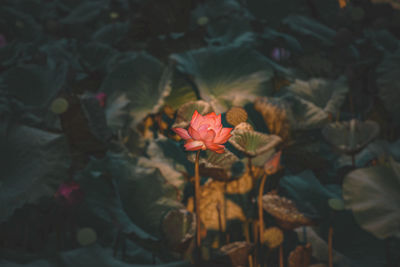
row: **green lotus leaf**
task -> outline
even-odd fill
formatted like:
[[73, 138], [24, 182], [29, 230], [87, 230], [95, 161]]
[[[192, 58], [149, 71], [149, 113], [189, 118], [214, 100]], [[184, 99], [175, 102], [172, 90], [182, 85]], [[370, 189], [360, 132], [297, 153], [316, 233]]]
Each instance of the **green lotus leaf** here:
[[120, 193], [121, 201], [125, 211], [133, 223], [137, 225], [147, 232], [150, 233], [156, 237], [161, 237], [162, 236], [160, 224], [161, 224], [162, 218], [167, 212], [173, 209], [184, 209], [183, 205], [178, 200], [180, 196], [180, 190], [175, 186], [171, 180], [167, 181], [160, 169], [151, 168], [147, 167], [141, 163], [142, 166], [137, 166], [134, 164], [129, 168], [127, 174], [119, 178], [118, 183], [118, 189]]
[[333, 45], [332, 39], [335, 35], [335, 31], [313, 19], [304, 16], [298, 15], [291, 15], [283, 20], [283, 24], [287, 25], [294, 31], [306, 35], [311, 36], [319, 40], [323, 43], [327, 45]]
[[68, 15], [60, 20], [61, 23], [66, 24], [79, 24], [88, 22], [95, 19], [95, 18], [99, 16], [104, 9], [108, 6], [106, 1], [101, 1], [96, 0], [98, 1], [85, 1], [83, 2], [72, 10]]
[[205, 115], [213, 111], [212, 107], [206, 102], [202, 100], [197, 100], [199, 101], [192, 101], [184, 104], [177, 110], [176, 119], [174, 124], [171, 128], [186, 128], [189, 126], [191, 119], [193, 115], [196, 110], [202, 115]]
[[187, 85], [182, 85], [181, 87], [177, 87], [173, 85], [172, 84], [172, 89], [170, 95], [165, 98], [165, 103], [174, 109], [177, 109], [186, 103], [194, 101], [198, 100], [195, 92], [191, 86]]
[[231, 106], [241, 106], [247, 102], [254, 100], [258, 94], [262, 94], [262, 89], [266, 90], [265, 82], [271, 79], [274, 74], [274, 68], [271, 61], [257, 52], [248, 48], [231, 46], [223, 47], [210, 47], [178, 54], [174, 54], [170, 57], [176, 61], [178, 70], [184, 73], [191, 75], [202, 99], [210, 104], [217, 113], [225, 112]]
[[299, 52], [303, 51], [303, 48], [299, 41], [294, 37], [290, 35], [277, 31], [271, 28], [265, 28], [263, 33], [261, 36], [262, 38], [267, 40], [270, 41], [274, 41], [279, 39], [283, 39], [286, 43], [287, 47], [295, 51], [299, 51]]
[[129, 30], [129, 25], [130, 24], [126, 23], [116, 22], [118, 23], [114, 23], [106, 25], [102, 27], [93, 33], [92, 38], [95, 41], [110, 44], [114, 44], [122, 40]]
[[258, 155], [262, 154], [274, 148], [283, 140], [278, 136], [274, 135], [270, 135], [259, 132], [253, 131], [237, 130], [233, 132], [233, 136], [228, 141], [237, 149], [241, 151], [247, 155], [247, 156], [254, 157]]
[[287, 95], [281, 99], [286, 102], [289, 107], [287, 114], [292, 130], [309, 130], [321, 128], [330, 121], [327, 113], [322, 109], [310, 102], [293, 95]]
[[[380, 162], [384, 161], [390, 157], [392, 157], [397, 160], [400, 160], [398, 152], [397, 153], [400, 142], [394, 143], [390, 143], [386, 141], [382, 140], [375, 140], [369, 144], [363, 149], [360, 152], [356, 154], [355, 161], [355, 167], [366, 167], [371, 161], [376, 160]], [[352, 158], [348, 155], [343, 155], [337, 159], [336, 168], [341, 168], [345, 166], [352, 166]]]
[[386, 109], [392, 114], [393, 120], [397, 125], [400, 124], [400, 105], [398, 105], [400, 98], [399, 90], [400, 86], [400, 82], [398, 78], [400, 74], [400, 48], [394, 53], [387, 53], [381, 63], [377, 67], [377, 83], [379, 90], [379, 97], [384, 104]]
[[108, 102], [106, 106], [105, 113], [107, 124], [115, 133], [119, 130], [123, 130], [125, 126], [129, 126], [130, 122], [129, 109], [130, 100], [126, 97], [126, 94], [121, 94], [121, 95], [113, 99], [113, 101], [106, 101]]
[[292, 94], [297, 96], [312, 103], [326, 112], [335, 115], [340, 109], [344, 101], [345, 101], [346, 95], [349, 89], [346, 80], [344, 76], [342, 76], [334, 81], [329, 81], [322, 79], [313, 78], [313, 79], [307, 81], [297, 80], [288, 87], [288, 91]]
[[69, 159], [69, 153], [67, 144], [63, 135], [55, 134], [29, 127], [20, 125], [9, 125], [3, 122], [0, 126], [0, 168], [2, 172], [0, 179], [0, 222], [4, 221], [13, 214], [14, 210], [21, 207], [27, 203], [33, 203], [43, 196], [52, 196], [60, 183], [68, 177]]
[[373, 234], [378, 238], [383, 239], [394, 236], [400, 237], [400, 164], [392, 160], [388, 166], [384, 165], [366, 168], [358, 169], [348, 174], [345, 178], [343, 184], [343, 197], [345, 201], [346, 208], [351, 209], [356, 220], [363, 229]]
[[194, 214], [189, 212], [183, 208], [179, 210], [172, 210], [168, 212], [162, 220], [162, 229], [163, 235], [169, 246], [170, 246], [175, 250], [180, 250], [180, 246], [183, 246], [183, 250], [186, 244], [194, 237], [195, 233], [196, 224]]
[[[234, 174], [233, 173], [234, 164], [239, 162], [239, 158], [229, 151], [230, 150], [225, 149], [225, 152], [221, 154], [208, 150], [205, 153], [205, 157], [200, 157], [199, 163], [200, 167], [200, 175], [205, 176], [211, 177], [217, 180], [227, 180], [231, 179]], [[188, 160], [194, 163], [195, 161], [195, 153], [188, 154]]]
[[52, 99], [58, 92], [61, 88], [66, 78], [67, 70], [66, 65], [60, 65], [53, 68], [28, 64], [30, 65], [21, 65], [10, 68], [0, 76], [0, 90], [8, 93], [14, 96], [28, 106], [39, 108], [43, 108], [47, 107]]
[[147, 147], [146, 153], [149, 157], [139, 157], [137, 162], [138, 166], [146, 168], [153, 171], [158, 170], [161, 174], [166, 184], [173, 186], [177, 190], [183, 190], [184, 184], [184, 178], [181, 171], [185, 171], [184, 166], [175, 161], [174, 158], [166, 157], [162, 145], [168, 145], [167, 141], [158, 140], [158, 142], [152, 140]]
[[371, 40], [375, 47], [383, 52], [389, 51], [390, 52], [394, 52], [395, 50], [399, 48], [399, 40], [389, 31], [385, 29], [383, 30], [369, 30], [367, 29], [363, 31], [366, 38]]
[[91, 132], [98, 140], [105, 142], [109, 141], [112, 137], [112, 133], [110, 129], [107, 124], [106, 117], [104, 110], [98, 103], [97, 99], [94, 95], [88, 94], [84, 94], [80, 99], [81, 107], [84, 114], [88, 122], [88, 125]]
[[108, 101], [112, 102], [124, 93], [130, 102], [129, 106], [130, 114], [133, 118], [135, 124], [141, 121], [147, 114], [158, 110], [164, 102], [164, 98], [170, 94], [170, 83], [172, 73], [170, 67], [166, 67], [157, 59], [143, 52], [132, 54], [124, 60], [116, 62], [111, 70], [106, 77], [101, 86], [100, 91], [105, 92], [108, 96]]
[[1, 20], [3, 25], [13, 32], [13, 35], [19, 39], [20, 41], [24, 41], [31, 42], [38, 39], [43, 38], [41, 25], [39, 24], [31, 14], [31, 11], [27, 12], [21, 12], [20, 7], [15, 7], [15, 8], [8, 6], [4, 3], [0, 6], [0, 14]]
[[370, 143], [374, 139], [378, 136], [380, 130], [379, 126], [376, 122], [367, 120], [369, 121], [361, 122], [356, 120], [352, 120], [347, 122], [339, 122], [331, 123], [327, 125], [322, 129], [322, 133], [326, 140], [332, 145], [341, 151], [348, 154], [354, 154], [360, 151]]
[[105, 71], [107, 67], [108, 62], [111, 58], [113, 56], [118, 52], [108, 45], [106, 44], [96, 42], [92, 42], [84, 45], [79, 49], [79, 53], [80, 61], [85, 67], [91, 71]]

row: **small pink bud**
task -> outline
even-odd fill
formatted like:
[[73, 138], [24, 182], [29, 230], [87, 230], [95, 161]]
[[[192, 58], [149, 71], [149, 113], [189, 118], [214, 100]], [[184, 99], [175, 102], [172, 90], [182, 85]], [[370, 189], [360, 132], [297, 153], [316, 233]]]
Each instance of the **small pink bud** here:
[[97, 94], [96, 97], [101, 107], [105, 107], [106, 103], [107, 97], [106, 93], [102, 92], [101, 92]]

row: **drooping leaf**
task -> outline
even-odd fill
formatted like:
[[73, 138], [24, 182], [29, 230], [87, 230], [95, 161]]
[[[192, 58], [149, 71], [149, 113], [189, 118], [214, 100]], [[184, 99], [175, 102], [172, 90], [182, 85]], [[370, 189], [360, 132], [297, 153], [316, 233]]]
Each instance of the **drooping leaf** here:
[[388, 166], [384, 165], [366, 168], [358, 169], [350, 173], [345, 177], [343, 185], [343, 195], [346, 207], [352, 210], [356, 220], [362, 228], [376, 236], [377, 238], [384, 239], [389, 237], [400, 236], [400, 174], [400, 164], [392, 160]]
[[265, 134], [260, 132], [252, 131], [236, 130], [233, 134], [229, 141], [234, 147], [249, 156], [252, 157], [262, 154], [272, 149], [279, 144], [283, 140], [278, 136]]
[[13, 214], [14, 210], [21, 207], [27, 203], [33, 203], [43, 196], [51, 196], [56, 190], [59, 183], [68, 176], [69, 156], [67, 145], [64, 136], [47, 132], [26, 126], [18, 125], [13, 125], [7, 126], [6, 122], [1, 124], [0, 153], [0, 168], [2, 172], [0, 179], [0, 223]]
[[177, 67], [179, 71], [191, 75], [202, 99], [210, 104], [217, 113], [225, 112], [231, 106], [241, 106], [246, 102], [254, 100], [257, 95], [262, 94], [261, 91], [265, 86], [264, 82], [268, 81], [273, 76], [274, 68], [271, 61], [257, 52], [250, 49], [231, 46], [223, 47], [212, 47], [191, 51], [181, 54], [175, 54], [170, 57], [177, 62]]

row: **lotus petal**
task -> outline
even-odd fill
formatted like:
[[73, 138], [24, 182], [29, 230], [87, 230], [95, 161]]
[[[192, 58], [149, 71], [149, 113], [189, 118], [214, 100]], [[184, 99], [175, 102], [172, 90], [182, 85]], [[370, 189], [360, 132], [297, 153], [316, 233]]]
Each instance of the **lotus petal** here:
[[343, 185], [343, 195], [345, 202], [346, 208], [351, 209], [356, 220], [361, 227], [372, 234], [381, 239], [400, 235], [400, 164], [392, 160], [388, 166], [384, 165], [366, 168], [358, 169], [350, 173], [345, 177]]
[[228, 141], [237, 149], [244, 153], [248, 156], [253, 157], [264, 153], [272, 149], [279, 144], [283, 140], [278, 136], [274, 135], [270, 135], [254, 131], [236, 130], [233, 135]]
[[191, 51], [181, 54], [175, 54], [170, 57], [176, 61], [178, 70], [184, 73], [191, 75], [202, 99], [210, 104], [217, 113], [225, 112], [231, 106], [241, 106], [247, 102], [254, 100], [265, 86], [264, 82], [272, 78], [274, 72], [274, 68], [271, 61], [254, 50], [232, 46], [227, 46], [223, 47], [212, 47]]
[[366, 146], [374, 139], [378, 136], [380, 130], [379, 126], [376, 122], [367, 120], [369, 121], [362, 122], [354, 120], [347, 122], [342, 122], [332, 123], [323, 128], [322, 133], [326, 140], [332, 145], [341, 151], [348, 154], [354, 154], [362, 150]]

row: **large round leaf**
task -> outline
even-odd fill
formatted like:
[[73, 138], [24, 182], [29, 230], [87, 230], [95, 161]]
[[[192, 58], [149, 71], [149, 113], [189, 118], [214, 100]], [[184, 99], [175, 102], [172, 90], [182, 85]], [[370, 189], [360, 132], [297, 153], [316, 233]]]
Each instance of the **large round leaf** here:
[[323, 135], [328, 142], [341, 151], [345, 153], [352, 154], [356, 153], [361, 150], [367, 145], [374, 139], [378, 136], [380, 130], [379, 126], [376, 122], [372, 121], [368, 121], [362, 122], [356, 120], [352, 120], [347, 122], [339, 122], [333, 123], [326, 125], [322, 131]]
[[212, 47], [191, 51], [181, 54], [175, 54], [170, 57], [178, 63], [177, 68], [182, 72], [191, 75], [202, 99], [211, 104], [215, 111], [219, 113], [226, 111], [231, 105], [240, 106], [249, 101], [254, 100], [256, 96], [262, 94], [261, 90], [266, 88], [264, 82], [268, 81], [274, 75], [274, 69], [269, 60], [254, 50], [232, 46], [227, 46], [223, 47]]
[[0, 222], [6, 220], [15, 210], [27, 203], [32, 203], [44, 196], [51, 196], [55, 191], [59, 183], [66, 178], [69, 165], [69, 154], [65, 139], [62, 135], [54, 134], [33, 128], [19, 125], [12, 126], [2, 123], [0, 126], [1, 139], [0, 137], [0, 168], [1, 172], [0, 181]]
[[145, 53], [140, 53], [132, 55], [125, 60], [116, 63], [110, 72], [106, 77], [101, 87], [101, 91], [105, 92], [109, 97], [110, 104], [117, 99], [124, 93], [130, 102], [129, 106], [130, 112], [134, 119], [135, 123], [139, 122], [142, 119], [150, 112], [155, 112], [157, 108], [161, 106], [165, 97], [170, 93], [170, 83], [171, 73], [168, 68], [164, 70], [163, 64], [155, 58]]
[[278, 136], [274, 135], [270, 135], [259, 132], [253, 131], [239, 130], [233, 131], [233, 136], [228, 141], [237, 149], [244, 153], [248, 156], [253, 157], [264, 153], [272, 149], [279, 144], [283, 140]]
[[65, 65], [54, 66], [54, 68], [38, 66], [39, 65], [20, 65], [9, 69], [0, 76], [0, 89], [14, 96], [24, 103], [25, 105], [34, 107], [43, 108], [50, 104], [49, 102], [57, 93], [61, 88], [65, 80], [67, 72], [67, 69]]
[[309, 101], [323, 110], [328, 113], [335, 115], [338, 111], [345, 100], [346, 94], [349, 89], [345, 78], [346, 77], [342, 76], [334, 81], [329, 81], [322, 79], [313, 78], [313, 79], [307, 81], [297, 80], [289, 86], [288, 91], [293, 94], [305, 100]]
[[392, 160], [388, 166], [383, 165], [368, 168], [358, 169], [350, 173], [345, 177], [343, 185], [343, 195], [346, 207], [352, 210], [356, 220], [363, 229], [370, 232], [380, 239], [383, 239], [394, 236], [400, 237], [400, 164]]

